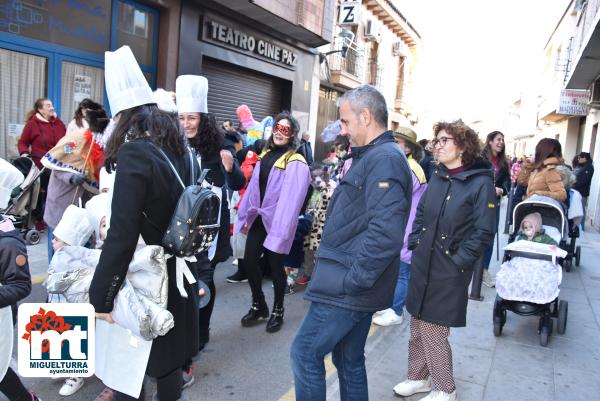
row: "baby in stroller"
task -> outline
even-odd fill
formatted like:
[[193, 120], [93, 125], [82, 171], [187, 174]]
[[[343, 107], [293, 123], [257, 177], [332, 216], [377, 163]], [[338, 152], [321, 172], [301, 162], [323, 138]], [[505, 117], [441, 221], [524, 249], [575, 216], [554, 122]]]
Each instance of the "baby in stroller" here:
[[[558, 264], [548, 260], [519, 256], [515, 256], [503, 263], [497, 277], [497, 292], [499, 296], [506, 300], [523, 301], [544, 304], [552, 301], [558, 296], [560, 283], [562, 279], [562, 269]], [[526, 247], [530, 244], [516, 244], [517, 241], [530, 241], [536, 243], [558, 246], [560, 240], [560, 235], [556, 230], [554, 233], [555, 239], [545, 231], [551, 231], [552, 226], [549, 230], [544, 228], [541, 213], [535, 212], [527, 215], [522, 220], [519, 231], [515, 239], [515, 245]]]
[[566, 263], [568, 252], [562, 248], [566, 248], [567, 227], [563, 207], [557, 200], [548, 197], [536, 195], [516, 205], [513, 214], [514, 228], [509, 238], [509, 243], [505, 248], [504, 262], [497, 276], [496, 284], [497, 296], [494, 306], [493, 318], [494, 322], [494, 335], [499, 336], [506, 321], [508, 310], [522, 316], [540, 316], [538, 329], [541, 345], [546, 346], [553, 327], [552, 317], [557, 319], [557, 333], [564, 334], [568, 310], [568, 302], [558, 299], [560, 284], [562, 280], [562, 269], [560, 265]]

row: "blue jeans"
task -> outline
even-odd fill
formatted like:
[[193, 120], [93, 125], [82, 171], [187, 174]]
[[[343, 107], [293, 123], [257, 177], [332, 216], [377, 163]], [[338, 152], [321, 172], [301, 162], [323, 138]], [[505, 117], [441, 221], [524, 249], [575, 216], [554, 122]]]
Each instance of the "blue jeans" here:
[[402, 315], [405, 303], [410, 273], [410, 269], [411, 265], [400, 261], [399, 273], [395, 289], [392, 309], [394, 310], [397, 315]]
[[324, 359], [327, 354], [332, 353], [332, 359], [338, 373], [341, 401], [368, 401], [368, 389], [365, 362], [364, 349], [371, 323], [372, 312], [363, 312], [355, 311], [317, 302], [313, 302], [298, 331], [292, 345], [291, 352], [291, 363], [294, 376], [296, 401], [326, 401], [326, 375]]

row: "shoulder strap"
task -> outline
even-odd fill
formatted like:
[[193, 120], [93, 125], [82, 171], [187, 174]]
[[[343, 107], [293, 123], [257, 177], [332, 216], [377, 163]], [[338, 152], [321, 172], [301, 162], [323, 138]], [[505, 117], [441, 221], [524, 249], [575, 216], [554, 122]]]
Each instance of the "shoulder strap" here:
[[149, 142], [150, 143], [155, 147], [167, 162], [172, 170], [183, 189], [185, 190], [185, 186], [179, 174], [168, 157], [161, 148], [157, 146], [153, 143]]

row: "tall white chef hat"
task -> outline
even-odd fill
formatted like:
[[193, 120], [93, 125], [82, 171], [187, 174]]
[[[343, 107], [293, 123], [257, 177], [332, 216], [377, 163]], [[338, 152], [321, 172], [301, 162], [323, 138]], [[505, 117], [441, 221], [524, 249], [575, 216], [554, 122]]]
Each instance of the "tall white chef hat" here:
[[113, 52], [105, 52], [105, 78], [106, 90], [112, 114], [114, 116], [121, 111], [145, 104], [156, 103], [153, 93], [144, 76], [129, 46], [123, 46]]
[[176, 80], [176, 95], [177, 107], [179, 112], [193, 112], [208, 113], [207, 104], [208, 81], [204, 76], [187, 75], [181, 75]]

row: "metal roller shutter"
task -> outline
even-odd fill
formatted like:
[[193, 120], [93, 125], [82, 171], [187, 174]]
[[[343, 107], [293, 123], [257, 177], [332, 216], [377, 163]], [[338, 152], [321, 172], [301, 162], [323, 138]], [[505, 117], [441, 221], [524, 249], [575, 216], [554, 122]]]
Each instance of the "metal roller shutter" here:
[[214, 113], [219, 124], [228, 119], [237, 122], [236, 109], [240, 104], [248, 104], [255, 120], [260, 121], [267, 116], [274, 116], [282, 110], [282, 93], [283, 81], [280, 79], [209, 58], [204, 57], [202, 67], [202, 73], [208, 80], [209, 85], [208, 96], [208, 111]]

